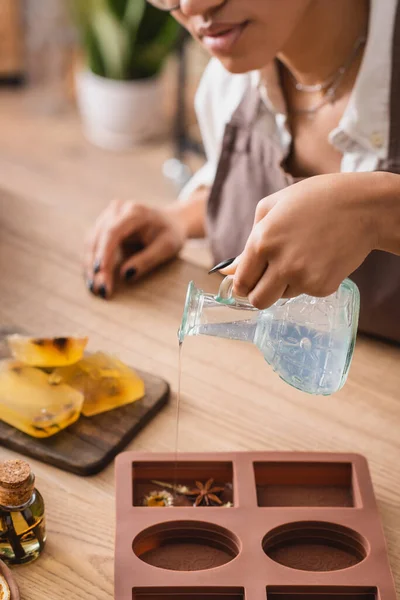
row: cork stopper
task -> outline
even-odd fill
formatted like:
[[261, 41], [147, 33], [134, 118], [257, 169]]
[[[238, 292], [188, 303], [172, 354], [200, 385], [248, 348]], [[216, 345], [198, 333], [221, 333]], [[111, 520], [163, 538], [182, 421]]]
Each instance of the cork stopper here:
[[7, 507], [16, 507], [21, 506], [30, 500], [34, 489], [34, 476], [28, 463], [22, 460], [17, 459], [15, 460], [8, 460], [0, 463], [0, 505]]

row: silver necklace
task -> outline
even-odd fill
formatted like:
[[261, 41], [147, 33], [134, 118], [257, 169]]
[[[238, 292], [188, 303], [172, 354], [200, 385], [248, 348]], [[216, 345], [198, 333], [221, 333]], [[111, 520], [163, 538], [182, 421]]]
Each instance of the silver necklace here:
[[303, 109], [293, 109], [292, 114], [302, 114], [312, 117], [324, 106], [328, 103], [332, 103], [336, 97], [336, 93], [345, 75], [357, 56], [359, 51], [366, 41], [366, 36], [362, 36], [357, 39], [351, 53], [346, 61], [337, 71], [337, 72], [324, 82], [313, 85], [308, 85], [298, 82], [292, 73], [288, 70], [291, 78], [297, 90], [306, 93], [313, 93], [326, 90], [324, 95], [321, 101], [312, 107]]

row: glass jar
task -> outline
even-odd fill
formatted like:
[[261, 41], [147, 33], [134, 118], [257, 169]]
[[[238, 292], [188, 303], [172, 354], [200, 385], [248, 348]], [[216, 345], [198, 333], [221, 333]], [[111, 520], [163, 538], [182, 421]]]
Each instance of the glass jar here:
[[0, 464], [0, 559], [9, 565], [26, 564], [37, 558], [41, 553], [44, 547], [46, 538], [45, 525], [45, 511], [43, 498], [34, 485], [35, 478], [28, 463], [21, 460], [8, 460]]
[[360, 301], [358, 287], [351, 281], [346, 279], [335, 293], [325, 298], [320, 298], [303, 295], [285, 300], [280, 300], [266, 310], [259, 310], [252, 306], [247, 299], [235, 297], [233, 293], [233, 277], [226, 277], [222, 283], [218, 295], [207, 294], [196, 288], [192, 281], [189, 285], [181, 326], [178, 335], [181, 344], [186, 336], [205, 335], [253, 343], [262, 353], [266, 361], [285, 382], [303, 392], [318, 395], [330, 395], [341, 389], [347, 378], [354, 350], [358, 324]]

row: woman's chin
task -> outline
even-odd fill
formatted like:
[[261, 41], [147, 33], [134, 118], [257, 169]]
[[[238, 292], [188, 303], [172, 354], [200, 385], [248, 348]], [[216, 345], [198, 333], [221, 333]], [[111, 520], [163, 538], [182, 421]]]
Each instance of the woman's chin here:
[[218, 58], [227, 71], [233, 74], [242, 74], [261, 69], [266, 66], [266, 62], [262, 60], [258, 60], [253, 57], [247, 56], [242, 54], [241, 56], [222, 56], [215, 54], [213, 55]]
[[216, 58], [220, 61], [227, 71], [233, 74], [242, 74], [262, 69], [272, 62], [277, 52], [276, 48], [265, 48], [262, 43], [256, 45], [257, 51], [254, 53], [254, 46], [247, 51], [248, 44], [238, 43], [234, 50], [225, 53], [216, 51], [210, 51], [210, 49], [206, 48], [212, 56]]

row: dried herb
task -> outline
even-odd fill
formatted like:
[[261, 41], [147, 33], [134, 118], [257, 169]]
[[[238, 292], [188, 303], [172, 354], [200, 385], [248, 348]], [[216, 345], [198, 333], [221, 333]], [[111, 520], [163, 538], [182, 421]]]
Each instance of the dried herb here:
[[172, 490], [176, 493], [183, 495], [189, 495], [189, 488], [186, 486], [181, 485], [177, 484], [173, 484], [156, 480], [152, 480], [151, 483], [155, 485], [157, 485], [163, 488], [171, 489]]
[[224, 487], [213, 486], [214, 482], [214, 479], [210, 479], [204, 484], [200, 482], [196, 482], [196, 488], [188, 491], [187, 495], [190, 496], [196, 497], [194, 504], [195, 507], [204, 506], [222, 506], [224, 502], [216, 495], [224, 491]]
[[54, 338], [53, 343], [56, 348], [60, 351], [64, 351], [67, 346], [69, 342], [69, 339], [66, 337], [57, 337], [59, 338]]
[[[152, 479], [151, 483], [162, 488], [161, 491], [156, 491], [152, 492], [144, 498], [143, 504], [146, 506], [173, 506], [174, 502], [174, 495], [184, 496], [188, 498], [194, 500], [193, 506], [219, 506], [225, 508], [229, 508], [234, 505], [229, 501], [224, 503], [219, 497], [219, 494], [225, 491], [229, 484], [224, 487], [214, 486], [214, 479], [209, 479], [206, 483], [196, 482], [196, 488], [191, 488], [187, 486], [174, 483], [164, 482]], [[170, 498], [165, 504], [164, 497]], [[171, 490], [173, 494], [170, 494], [165, 490]]]
[[58, 385], [62, 383], [62, 377], [58, 374], [53, 372], [49, 375], [48, 380], [48, 384], [53, 386]]
[[153, 491], [146, 495], [143, 502], [144, 506], [151, 507], [171, 507], [173, 504], [173, 496], [168, 492], [164, 490], [159, 491]]
[[0, 518], [4, 524], [4, 529], [2, 526], [2, 532], [0, 538], [4, 541], [8, 542], [17, 560], [23, 559], [26, 555], [24, 548], [18, 535], [15, 529], [14, 523], [10, 512], [1, 510], [0, 514]]
[[39, 548], [41, 552], [44, 548], [45, 542], [41, 525], [41, 522], [38, 522], [33, 515], [31, 508], [27, 506], [27, 508], [21, 510], [21, 514], [27, 523], [32, 529], [39, 543]]

